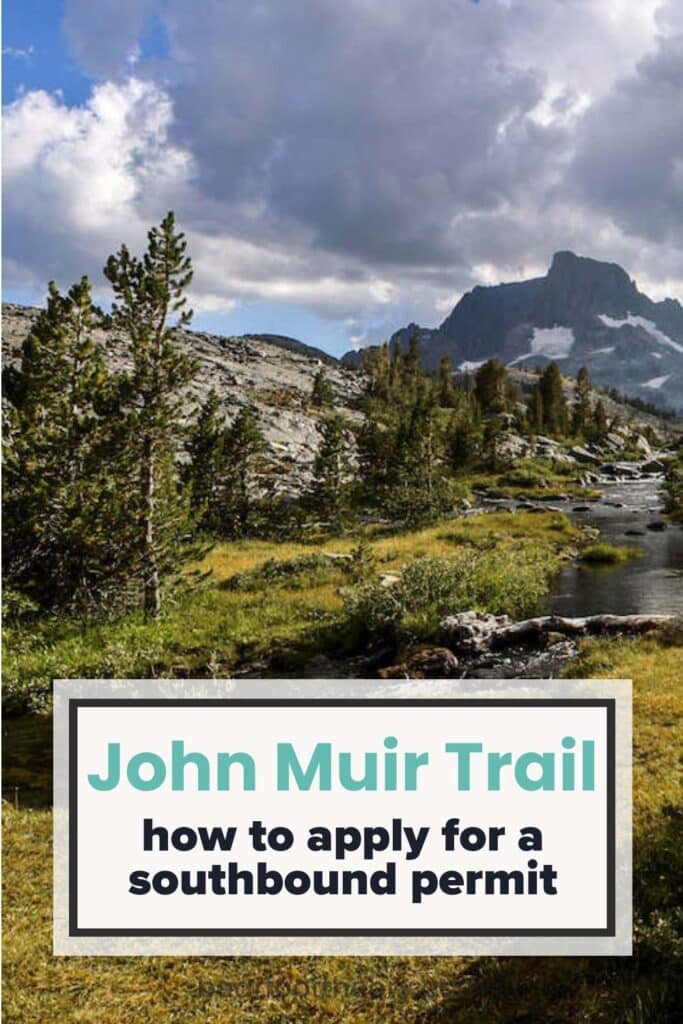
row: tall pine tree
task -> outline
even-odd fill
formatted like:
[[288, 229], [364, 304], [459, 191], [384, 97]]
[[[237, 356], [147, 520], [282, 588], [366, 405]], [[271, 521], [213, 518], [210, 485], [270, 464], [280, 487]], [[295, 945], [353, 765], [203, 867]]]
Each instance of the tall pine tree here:
[[261, 466], [265, 443], [254, 412], [250, 407], [243, 407], [225, 434], [224, 447], [223, 477], [220, 488], [223, 531], [228, 536], [246, 536], [253, 527], [256, 477]]
[[576, 436], [586, 436], [590, 428], [592, 411], [591, 398], [591, 384], [587, 368], [583, 365], [578, 372], [572, 415], [572, 433]]
[[125, 244], [107, 261], [104, 272], [116, 295], [111, 312], [112, 326], [125, 338], [132, 367], [128, 380], [126, 433], [128, 471], [133, 480], [129, 495], [131, 521], [133, 525], [134, 574], [141, 587], [145, 614], [154, 617], [161, 612], [163, 581], [178, 575], [182, 568], [182, 538], [188, 530], [188, 511], [178, 494], [175, 463], [181, 388], [191, 381], [195, 364], [179, 350], [174, 340], [174, 330], [190, 323], [192, 315], [184, 294], [193, 276], [184, 235], [176, 230], [174, 215], [170, 211], [159, 226], [149, 230], [147, 251], [139, 258], [131, 255]]
[[199, 528], [211, 533], [218, 532], [221, 524], [221, 514], [219, 496], [219, 483], [225, 472], [225, 429], [218, 396], [212, 389], [198, 411], [197, 418], [189, 433], [186, 449], [189, 460], [185, 474], [189, 485], [192, 510]]

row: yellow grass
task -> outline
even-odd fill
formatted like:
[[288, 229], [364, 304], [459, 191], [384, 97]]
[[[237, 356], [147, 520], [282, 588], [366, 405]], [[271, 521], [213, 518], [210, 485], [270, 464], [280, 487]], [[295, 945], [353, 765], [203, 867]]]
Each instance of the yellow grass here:
[[[389, 536], [377, 536], [377, 531], [368, 530], [365, 535], [379, 563], [388, 570], [399, 568], [409, 560], [422, 556], [446, 557], [453, 554], [458, 544], [477, 543], [493, 540], [503, 545], [514, 545], [518, 539], [542, 539], [566, 543], [568, 539], [578, 539], [579, 533], [562, 514], [553, 512], [533, 513], [519, 512], [515, 514], [494, 512], [437, 524], [423, 529]], [[358, 545], [359, 539], [356, 535], [312, 543], [248, 540], [222, 544], [213, 549], [201, 564], [202, 570], [211, 569], [216, 580], [222, 580], [260, 565], [270, 559], [285, 560], [314, 552], [349, 553]]]

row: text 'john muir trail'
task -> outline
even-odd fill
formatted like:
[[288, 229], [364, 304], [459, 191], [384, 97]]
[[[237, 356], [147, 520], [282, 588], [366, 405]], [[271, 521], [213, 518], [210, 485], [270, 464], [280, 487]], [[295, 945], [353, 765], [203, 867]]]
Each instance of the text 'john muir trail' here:
[[539, 751], [488, 751], [482, 742], [452, 740], [435, 752], [398, 751], [398, 739], [392, 735], [384, 738], [381, 751], [351, 752], [335, 749], [330, 742], [319, 742], [305, 752], [298, 751], [290, 741], [274, 744], [273, 757], [269, 764], [258, 765], [255, 757], [244, 751], [219, 751], [209, 756], [198, 750], [187, 750], [182, 739], [172, 739], [168, 752], [141, 751], [122, 756], [120, 742], [109, 742], [104, 753], [102, 773], [88, 773], [89, 786], [104, 793], [126, 784], [138, 791], [152, 791], [165, 787], [173, 791], [228, 791], [232, 790], [255, 791], [261, 776], [278, 791], [414, 791], [428, 788], [436, 773], [452, 780], [453, 789], [462, 792], [473, 790], [499, 791], [517, 788], [526, 791], [593, 791], [595, 787], [596, 741], [567, 735], [561, 739], [558, 749]]

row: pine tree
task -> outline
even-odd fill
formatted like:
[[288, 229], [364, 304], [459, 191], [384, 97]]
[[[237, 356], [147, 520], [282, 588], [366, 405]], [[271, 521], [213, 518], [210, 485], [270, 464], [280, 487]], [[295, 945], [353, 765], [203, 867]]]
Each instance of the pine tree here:
[[468, 469], [472, 466], [478, 452], [479, 430], [475, 423], [472, 409], [463, 406], [453, 414], [449, 427], [448, 438], [449, 457], [451, 468], [456, 472]]
[[450, 502], [450, 492], [444, 472], [444, 442], [443, 433], [439, 426], [437, 411], [427, 397], [419, 393], [417, 398], [410, 407], [402, 407], [394, 428], [393, 444], [385, 494], [382, 506], [394, 516], [415, 523], [430, 519]]
[[223, 449], [224, 455], [222, 466], [223, 477], [220, 487], [220, 513], [224, 535], [231, 536], [247, 536], [253, 525], [255, 478], [262, 464], [262, 456], [265, 449], [265, 442], [254, 411], [249, 407], [243, 407], [225, 434]]
[[319, 407], [331, 404], [335, 398], [324, 367], [321, 367], [315, 374], [312, 387], [311, 400], [313, 405]]
[[372, 412], [368, 412], [366, 418], [357, 435], [357, 480], [360, 500], [373, 505], [380, 505], [386, 488], [390, 481], [390, 471], [393, 461], [395, 434], [389, 425], [380, 423]]
[[499, 471], [500, 467], [500, 437], [502, 433], [502, 424], [499, 416], [495, 415], [487, 418], [484, 427], [484, 432], [482, 444], [482, 450], [488, 471], [494, 473]]
[[605, 407], [602, 399], [599, 399], [594, 410], [591, 433], [592, 438], [598, 440], [602, 439], [608, 433], [608, 422]]
[[564, 394], [561, 375], [558, 365], [553, 362], [548, 365], [541, 376], [539, 383], [539, 388], [543, 405], [544, 428], [555, 435], [566, 435], [568, 430], [568, 416], [566, 400]]
[[185, 476], [190, 488], [190, 499], [193, 513], [200, 529], [210, 532], [218, 532], [221, 522], [221, 518], [218, 497], [220, 481], [225, 474], [225, 427], [220, 411], [220, 402], [215, 391], [211, 390], [199, 410], [197, 418], [189, 433], [186, 449], [189, 459]]
[[572, 433], [578, 437], [585, 436], [589, 428], [592, 410], [591, 401], [591, 384], [587, 368], [583, 365], [578, 372], [572, 418]]
[[453, 371], [451, 358], [446, 354], [440, 360], [438, 376], [438, 401], [439, 405], [445, 408], [451, 407], [454, 402]]
[[545, 421], [543, 399], [540, 386], [536, 385], [532, 390], [528, 406], [528, 417], [529, 429], [534, 435], [543, 432]]
[[393, 347], [390, 357], [388, 384], [388, 395], [393, 398], [401, 395], [403, 387], [403, 366], [400, 345], [400, 343], [396, 343]]
[[313, 483], [310, 499], [314, 510], [335, 523], [340, 523], [347, 508], [347, 493], [350, 469], [347, 451], [348, 445], [347, 434], [342, 417], [336, 413], [325, 418], [319, 425], [321, 437], [313, 468]]
[[108, 261], [103, 272], [113, 287], [115, 298], [111, 312], [112, 326], [125, 337], [133, 368], [128, 377], [128, 402], [127, 431], [129, 472], [136, 482], [130, 493], [130, 514], [135, 536], [133, 571], [142, 588], [144, 613], [156, 617], [161, 610], [163, 581], [179, 573], [183, 562], [181, 539], [188, 529], [188, 511], [177, 490], [175, 463], [177, 426], [180, 413], [179, 390], [193, 378], [194, 366], [191, 360], [179, 351], [173, 340], [174, 329], [188, 325], [193, 314], [187, 308], [184, 293], [193, 278], [184, 235], [176, 230], [174, 215], [170, 211], [159, 226], [149, 230], [147, 250], [141, 258], [133, 257], [125, 244]]
[[421, 366], [420, 339], [419, 332], [416, 328], [412, 333], [409, 339], [408, 350], [404, 358], [403, 367], [403, 376], [404, 384], [410, 394], [414, 394], [416, 388], [421, 375]]
[[476, 397], [484, 414], [505, 412], [506, 408], [506, 397], [508, 378], [506, 367], [497, 359], [491, 359], [486, 362], [476, 371], [474, 389]]
[[362, 355], [362, 367], [367, 379], [366, 393], [370, 398], [384, 400], [388, 397], [391, 384], [391, 359], [388, 346], [386, 343], [377, 349], [365, 349]]
[[20, 350], [20, 365], [13, 377], [5, 424], [4, 558], [7, 583], [32, 597], [43, 608], [82, 608], [97, 605], [111, 586], [127, 554], [111, 540], [123, 520], [123, 511], [112, 469], [113, 446], [105, 415], [116, 407], [115, 381], [105, 370], [102, 355], [91, 335], [99, 317], [92, 303], [90, 282], [84, 277], [64, 295], [50, 282], [46, 308], [39, 314]]

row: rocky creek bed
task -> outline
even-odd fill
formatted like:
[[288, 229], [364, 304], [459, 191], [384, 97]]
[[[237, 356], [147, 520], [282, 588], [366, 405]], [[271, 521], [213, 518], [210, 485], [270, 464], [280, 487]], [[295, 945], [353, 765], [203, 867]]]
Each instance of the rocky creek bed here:
[[[586, 504], [569, 499], [552, 503], [578, 524], [596, 531], [602, 541], [637, 548], [640, 556], [616, 567], [588, 566], [573, 560], [560, 574], [546, 604], [546, 617], [515, 624], [501, 620], [495, 627], [483, 617], [474, 625], [472, 639], [463, 643], [442, 630], [445, 647], [457, 661], [457, 671], [444, 654], [444, 668], [462, 677], [554, 677], [577, 652], [580, 640], [588, 636], [634, 635], [683, 619], [683, 529], [662, 519], [663, 512], [660, 474], [643, 472], [643, 467], [633, 463], [629, 477], [600, 477], [598, 482], [603, 498]], [[502, 500], [484, 501], [484, 507], [529, 507], [529, 503]], [[547, 503], [538, 503], [538, 509], [548, 509]], [[419, 659], [415, 657], [414, 670], [419, 671]]]

